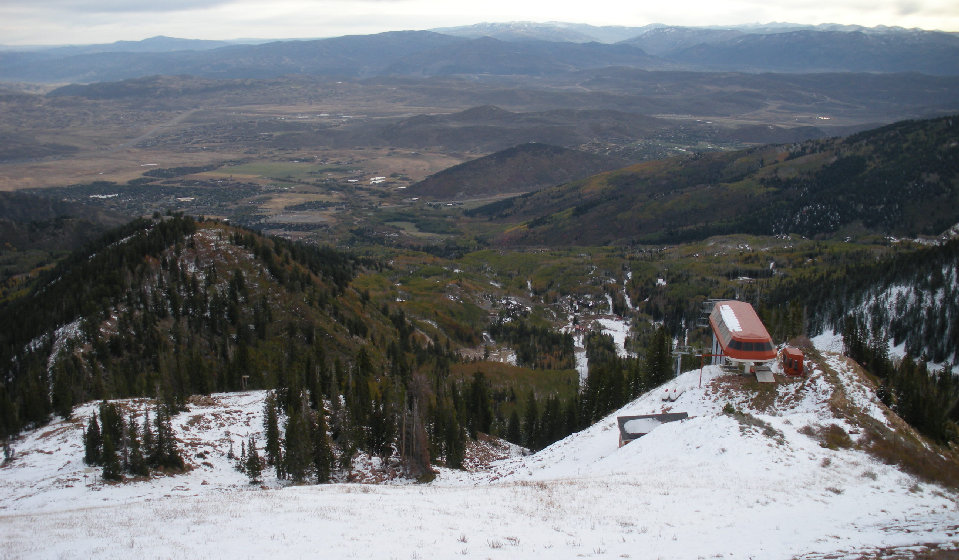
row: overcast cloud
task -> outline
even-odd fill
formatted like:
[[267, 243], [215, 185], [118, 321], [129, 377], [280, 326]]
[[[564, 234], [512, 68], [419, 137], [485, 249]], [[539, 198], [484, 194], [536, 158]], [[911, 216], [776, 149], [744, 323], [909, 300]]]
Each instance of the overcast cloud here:
[[244, 0], [55, 0], [34, 1], [2, 0], [0, 7], [0, 45], [108, 43], [119, 40], [137, 40], [158, 35], [205, 39], [268, 38], [309, 38], [462, 25], [484, 22], [528, 21], [562, 21], [600, 25], [642, 26], [653, 22], [681, 25], [726, 25], [757, 22], [836, 23], [870, 26], [881, 25], [959, 31], [959, 3], [954, 0], [771, 0], [694, 0], [682, 3], [593, 0], [588, 2], [492, 0], [465, 3], [446, 0], [276, 0], [267, 2]]

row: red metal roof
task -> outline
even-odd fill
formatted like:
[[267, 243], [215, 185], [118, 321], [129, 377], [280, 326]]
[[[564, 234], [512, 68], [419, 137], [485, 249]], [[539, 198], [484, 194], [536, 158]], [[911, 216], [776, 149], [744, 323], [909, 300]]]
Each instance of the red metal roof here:
[[804, 356], [803, 352], [797, 348], [787, 346], [782, 350], [785, 355], [794, 359], [798, 359], [803, 360]]
[[729, 359], [740, 361], [749, 361], [758, 362], [776, 359], [776, 353], [770, 335], [750, 304], [733, 300], [725, 300], [716, 302], [709, 318], [709, 322], [725, 356]]
[[[733, 300], [719, 301], [715, 305], [731, 334], [737, 339], [751, 341], [762, 341], [772, 339], [765, 327], [753, 308], [749, 303]], [[730, 311], [738, 323], [738, 330], [733, 322], [728, 320], [728, 315]]]

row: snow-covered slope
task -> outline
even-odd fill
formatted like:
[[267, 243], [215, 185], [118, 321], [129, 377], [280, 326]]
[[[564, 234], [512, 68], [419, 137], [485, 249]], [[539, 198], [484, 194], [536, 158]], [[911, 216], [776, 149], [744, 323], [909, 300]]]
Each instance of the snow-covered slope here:
[[[196, 468], [187, 475], [116, 485], [84, 482], [80, 423], [95, 407], [79, 408], [76, 423], [56, 422], [17, 442], [17, 459], [0, 470], [0, 549], [9, 558], [252, 557], [395, 558], [816, 558], [857, 558], [883, 549], [910, 550], [914, 546], [959, 548], [959, 511], [955, 492], [919, 481], [857, 449], [822, 448], [816, 431], [834, 424], [857, 438], [855, 421], [836, 417], [835, 398], [840, 392], [848, 409], [889, 426], [892, 420], [842, 358], [830, 357], [806, 379], [762, 387], [707, 366], [700, 387], [698, 370], [683, 374], [666, 386], [684, 391], [674, 403], [664, 402], [656, 390], [588, 429], [567, 438], [534, 455], [501, 460], [476, 473], [443, 470], [430, 485], [336, 485], [284, 487], [269, 479], [265, 488], [249, 486], [225, 456], [231, 438], [235, 445], [261, 426], [262, 393], [217, 395], [193, 405], [175, 424]], [[689, 420], [667, 424], [619, 449], [615, 416], [663, 412], [689, 412]], [[726, 402], [744, 413], [723, 414]]]
[[864, 337], [876, 336], [875, 325], [881, 325], [883, 333], [888, 340], [890, 358], [901, 358], [907, 354], [915, 358], [927, 360], [930, 370], [948, 369], [955, 373], [959, 372], [959, 347], [955, 344], [959, 331], [959, 255], [931, 255], [929, 264], [909, 269], [896, 278], [877, 280], [874, 285], [844, 302], [831, 311], [823, 329], [826, 336], [842, 331], [847, 317], [858, 316], [863, 320], [865, 329]]

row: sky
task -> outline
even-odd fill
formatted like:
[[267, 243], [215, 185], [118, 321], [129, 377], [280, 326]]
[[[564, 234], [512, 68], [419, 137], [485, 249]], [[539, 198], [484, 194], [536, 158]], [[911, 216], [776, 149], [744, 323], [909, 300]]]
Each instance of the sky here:
[[685, 2], [662, 2], [627, 0], [596, 0], [571, 2], [567, 0], [485, 0], [479, 3], [441, 0], [206, 0], [1, 0], [0, 5], [0, 45], [83, 44], [108, 43], [120, 40], [138, 40], [159, 35], [194, 39], [285, 38], [314, 38], [475, 24], [480, 22], [557, 21], [603, 25], [639, 26], [655, 23], [675, 25], [722, 25], [779, 22], [810, 24], [835, 23], [870, 26], [883, 25], [959, 32], [959, 3], [955, 0], [829, 0], [689, 0]]

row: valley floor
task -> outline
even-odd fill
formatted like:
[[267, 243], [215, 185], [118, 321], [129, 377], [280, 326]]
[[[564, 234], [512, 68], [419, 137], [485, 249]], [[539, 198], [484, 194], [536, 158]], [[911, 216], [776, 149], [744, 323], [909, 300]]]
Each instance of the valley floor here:
[[[193, 455], [194, 470], [185, 475], [108, 486], [85, 478], [81, 447], [82, 420], [95, 409], [92, 405], [77, 410], [77, 423], [56, 423], [21, 438], [16, 459], [0, 470], [0, 549], [4, 558], [430, 558], [862, 558], [912, 558], [917, 551], [959, 550], [959, 501], [955, 492], [920, 481], [856, 449], [827, 449], [810, 433], [836, 423], [856, 438], [857, 427], [835, 416], [828, 403], [837, 389], [861, 412], [887, 424], [891, 420], [844, 359], [829, 355], [805, 381], [783, 381], [773, 390], [772, 401], [764, 402], [713, 367], [692, 371], [670, 382], [669, 387], [685, 391], [675, 403], [663, 402], [657, 390], [633, 402], [605, 420], [538, 453], [499, 460], [476, 472], [442, 470], [431, 484], [341, 484], [285, 487], [268, 479], [264, 487], [251, 487], [225, 456], [230, 441], [241, 442], [251, 430], [261, 430], [262, 392], [215, 396], [178, 417], [177, 432]], [[616, 415], [666, 412], [689, 412], [691, 419], [665, 425], [625, 447], [617, 448]], [[722, 414], [726, 402], [749, 415]]]

